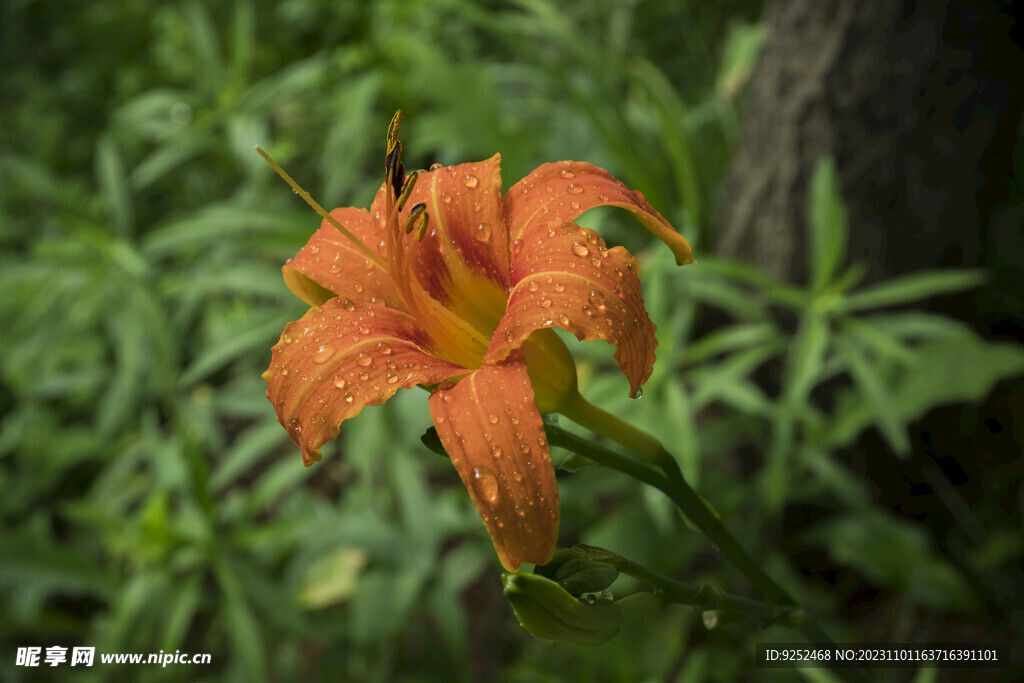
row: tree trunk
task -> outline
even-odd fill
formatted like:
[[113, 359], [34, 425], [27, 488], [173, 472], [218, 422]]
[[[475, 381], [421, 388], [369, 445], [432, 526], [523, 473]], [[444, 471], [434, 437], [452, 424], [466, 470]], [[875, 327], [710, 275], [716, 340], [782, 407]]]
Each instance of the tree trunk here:
[[806, 277], [805, 245], [807, 188], [818, 158], [830, 154], [838, 165], [851, 228], [849, 257], [867, 265], [869, 280], [927, 267], [981, 264], [985, 260], [986, 229], [997, 202], [1007, 196], [1009, 171], [1024, 103], [1024, 54], [1011, 35], [1013, 20], [996, 1], [961, 2], [869, 0], [781, 0], [766, 7], [768, 37], [747, 93], [745, 124], [725, 186], [717, 252], [761, 266], [787, 281], [800, 282]]

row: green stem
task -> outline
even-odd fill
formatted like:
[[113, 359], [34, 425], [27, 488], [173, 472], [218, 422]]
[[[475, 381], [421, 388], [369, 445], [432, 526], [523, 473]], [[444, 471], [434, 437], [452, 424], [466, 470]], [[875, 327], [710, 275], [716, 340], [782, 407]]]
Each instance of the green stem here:
[[634, 577], [658, 589], [662, 595], [670, 601], [689, 605], [701, 610], [715, 610], [746, 619], [758, 619], [766, 625], [770, 623], [785, 623], [792, 626], [802, 620], [802, 610], [796, 607], [761, 601], [725, 593], [711, 586], [684, 582], [658, 573], [610, 551], [590, 546], [578, 545], [572, 549], [582, 553], [590, 559], [611, 564], [621, 573]]
[[[784, 606], [794, 607], [798, 604], [787, 592], [765, 573], [727, 530], [715, 514], [685, 480], [674, 458], [655, 437], [625, 422], [619, 418], [591, 404], [578, 395], [560, 412], [577, 423], [617, 442], [644, 458], [645, 462], [626, 457], [594, 444], [550, 424], [545, 426], [550, 444], [562, 447], [607, 466], [617, 469], [657, 488], [670, 497], [677, 506], [704, 534], [748, 579], [765, 598]], [[798, 627], [811, 642], [834, 644], [833, 640], [814, 620], [803, 620]], [[658, 472], [647, 463], [656, 463], [665, 474]]]

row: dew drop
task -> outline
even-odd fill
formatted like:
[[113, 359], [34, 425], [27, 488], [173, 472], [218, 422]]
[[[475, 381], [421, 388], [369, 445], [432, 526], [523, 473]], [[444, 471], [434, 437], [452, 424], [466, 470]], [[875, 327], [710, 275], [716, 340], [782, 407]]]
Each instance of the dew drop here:
[[346, 391], [343, 398], [345, 402], [349, 404], [353, 403], [354, 399], [353, 395], [351, 393], [347, 392]]
[[321, 248], [317, 245], [312, 245], [310, 248], [310, 253], [314, 254], [315, 255], [319, 253]]
[[573, 253], [579, 256], [585, 256], [589, 254], [588, 248], [584, 245], [576, 241], [572, 247]]
[[565, 289], [565, 285], [562, 283], [556, 283], [554, 286], [554, 290], [557, 292], [563, 292]]
[[498, 423], [499, 419], [497, 415], [491, 414], [488, 419], [488, 422], [493, 425]]
[[474, 233], [474, 238], [481, 242], [485, 242], [489, 241], [491, 234], [491, 226], [487, 223], [481, 223], [476, 226]]
[[339, 375], [334, 376], [334, 386], [338, 389], [344, 389], [347, 383], [345, 379]]
[[512, 474], [513, 478], [517, 483], [522, 482], [523, 478], [523, 477], [522, 473], [518, 470], [514, 470]]
[[362, 335], [369, 335], [371, 329], [367, 326], [363, 325], [358, 327], [358, 332]]
[[440, 163], [435, 163], [431, 165], [430, 164], [429, 170], [431, 171], [435, 171], [443, 167], [444, 166]]
[[392, 384], [396, 383], [399, 379], [398, 375], [391, 373], [389, 373], [386, 379], [387, 383]]
[[491, 447], [490, 451], [492, 456], [496, 459], [500, 459], [503, 454], [501, 445], [496, 445]]
[[575, 177], [575, 174], [570, 170], [564, 167], [560, 172], [560, 177], [567, 179], [571, 179]]
[[580, 209], [580, 204], [576, 200], [572, 200], [571, 202], [570, 200], [570, 205], [571, 209], [576, 210]]
[[541, 301], [540, 306], [543, 308], [550, 308], [552, 304], [552, 300], [546, 298]]
[[381, 354], [386, 356], [392, 354], [392, 350], [388, 343], [383, 341], [378, 343], [378, 350]]
[[588, 298], [588, 302], [596, 309], [599, 311], [603, 311], [607, 309], [605, 297], [602, 293], [596, 290], [592, 290]]
[[532, 280], [528, 286], [529, 291], [531, 292], [535, 292], [538, 290], [539, 286], [537, 282]]
[[312, 359], [314, 363], [323, 363], [331, 357], [333, 350], [329, 345], [320, 345], [317, 350]]
[[492, 471], [483, 465], [472, 468], [472, 474], [473, 478], [472, 485], [480, 498], [491, 504], [496, 503], [499, 497], [499, 485], [495, 476]]
[[352, 311], [355, 309], [355, 305], [353, 301], [349, 299], [345, 299], [342, 303], [343, 308], [348, 311]]
[[567, 191], [571, 194], [579, 194], [584, 191], [582, 186], [575, 183], [571, 183], [568, 187]]
[[441, 195], [441, 201], [446, 204], [450, 204], [452, 198], [450, 194], [444, 191]]
[[472, 174], [466, 176], [464, 183], [467, 188], [474, 188], [478, 186], [479, 182], [478, 178], [474, 175], [470, 175]]
[[630, 393], [630, 398], [639, 399], [643, 397], [643, 387], [637, 387], [636, 390]]
[[284, 343], [287, 344], [291, 343], [293, 341], [292, 337], [288, 334], [287, 333], [283, 333], [281, 338]]
[[373, 358], [369, 355], [364, 353], [360, 353], [357, 358], [357, 363], [359, 366], [366, 367], [370, 366], [373, 362]]
[[569, 317], [565, 314], [561, 314], [560, 316], [559, 314], [559, 320], [562, 325], [568, 325], [570, 321]]
[[335, 273], [339, 272], [341, 268], [340, 264], [335, 261], [330, 264], [329, 268], [329, 272], [334, 273]]
[[366, 372], [361, 372], [358, 376], [360, 381], [364, 382], [368, 380], [369, 376], [370, 375]]

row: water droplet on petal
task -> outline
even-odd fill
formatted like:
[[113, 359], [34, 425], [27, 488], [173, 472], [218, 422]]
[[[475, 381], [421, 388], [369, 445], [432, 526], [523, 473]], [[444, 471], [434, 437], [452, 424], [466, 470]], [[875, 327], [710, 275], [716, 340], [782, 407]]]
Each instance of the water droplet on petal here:
[[348, 311], [352, 311], [356, 308], [354, 302], [349, 299], [345, 299], [342, 303], [343, 308]]
[[567, 179], [571, 179], [575, 177], [575, 174], [570, 170], [564, 167], [560, 172], [560, 177]]
[[430, 164], [429, 170], [431, 171], [435, 171], [443, 167], [444, 166], [440, 163], [435, 163], [431, 165]]
[[566, 286], [562, 283], [556, 283], [554, 286], [554, 290], [557, 292], [563, 292]]
[[561, 314], [560, 316], [559, 314], [559, 320], [562, 325], [568, 325], [570, 321], [569, 317], [565, 314]]
[[578, 194], [584, 191], [582, 186], [578, 184], [573, 183], [568, 186], [567, 191], [571, 194]]
[[345, 402], [350, 404], [353, 403], [354, 399], [353, 395], [351, 393], [347, 392], [346, 391], [343, 398]]
[[373, 362], [373, 358], [369, 355], [364, 353], [360, 353], [357, 358], [357, 364], [363, 367], [369, 367]]
[[478, 186], [479, 182], [478, 178], [474, 175], [470, 175], [472, 174], [466, 176], [464, 183], [467, 188], [474, 188]]
[[636, 390], [630, 393], [630, 398], [639, 399], [643, 397], [643, 387], [637, 387]]
[[314, 355], [312, 359], [314, 363], [322, 363], [329, 359], [333, 353], [333, 349], [327, 345], [320, 345]]
[[339, 375], [334, 376], [334, 386], [338, 389], [344, 389], [347, 383], [345, 379]]
[[310, 248], [310, 253], [314, 254], [315, 255], [319, 253], [321, 248], [317, 245], [312, 245]]
[[573, 253], [579, 256], [585, 256], [589, 254], [588, 248], [584, 245], [576, 241], [572, 247]]
[[491, 447], [490, 451], [492, 456], [496, 459], [500, 459], [503, 454], [501, 446], [496, 445]]
[[487, 502], [492, 504], [498, 501], [499, 495], [499, 484], [494, 474], [486, 466], [477, 466], [472, 469], [472, 486], [480, 498]]
[[489, 241], [491, 234], [491, 226], [487, 223], [481, 223], [476, 226], [474, 233], [474, 238], [479, 241], [484, 242]]
[[398, 375], [391, 373], [389, 373], [386, 379], [387, 383], [392, 384], [396, 383], [399, 379]]
[[588, 298], [588, 302], [596, 309], [599, 311], [603, 311], [607, 309], [605, 297], [602, 293], [596, 290], [592, 290]]
[[450, 194], [444, 191], [441, 195], [441, 201], [445, 204], [450, 204], [452, 198]]
[[381, 354], [386, 356], [392, 354], [392, 350], [388, 343], [383, 341], [378, 343], [378, 350]]

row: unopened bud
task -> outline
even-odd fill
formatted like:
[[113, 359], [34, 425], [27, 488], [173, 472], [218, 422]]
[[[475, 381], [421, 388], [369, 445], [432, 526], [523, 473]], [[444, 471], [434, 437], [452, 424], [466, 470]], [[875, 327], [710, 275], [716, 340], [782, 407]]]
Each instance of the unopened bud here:
[[621, 611], [616, 603], [610, 600], [598, 599], [592, 603], [577, 600], [558, 584], [542, 576], [534, 574], [516, 573], [504, 575], [504, 594], [512, 606], [520, 622], [533, 636], [543, 640], [563, 642], [577, 645], [590, 646], [602, 644], [610, 640], [616, 635], [623, 620]]

